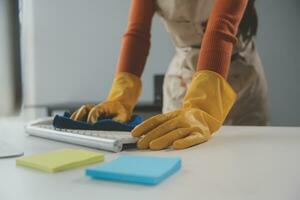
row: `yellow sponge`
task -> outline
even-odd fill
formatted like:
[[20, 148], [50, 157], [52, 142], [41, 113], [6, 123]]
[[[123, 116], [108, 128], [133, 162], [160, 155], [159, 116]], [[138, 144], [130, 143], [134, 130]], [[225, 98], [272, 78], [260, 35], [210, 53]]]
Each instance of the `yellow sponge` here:
[[86, 165], [95, 163], [100, 162], [104, 160], [104, 154], [80, 149], [63, 149], [61, 150], [55, 151], [42, 154], [25, 157], [20, 158], [16, 160], [16, 164], [19, 165], [28, 167], [51, 173], [62, 171]]

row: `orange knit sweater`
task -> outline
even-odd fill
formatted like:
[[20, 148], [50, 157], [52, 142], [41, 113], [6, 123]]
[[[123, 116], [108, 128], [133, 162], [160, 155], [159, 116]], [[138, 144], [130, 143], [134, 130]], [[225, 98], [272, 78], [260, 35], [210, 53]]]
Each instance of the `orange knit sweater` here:
[[[236, 36], [239, 24], [242, 18], [248, 2], [248, 0], [216, 0], [208, 21], [206, 31], [202, 40], [201, 45], [197, 67], [197, 70], [209, 70], [217, 72], [226, 78], [229, 70], [230, 63], [233, 46], [236, 41]], [[136, 75], [140, 77], [143, 71], [150, 48], [150, 36], [152, 19], [155, 12], [155, 0], [132, 0], [128, 22], [128, 27], [126, 32], [124, 35], [119, 59], [117, 67], [117, 72], [128, 72]]]

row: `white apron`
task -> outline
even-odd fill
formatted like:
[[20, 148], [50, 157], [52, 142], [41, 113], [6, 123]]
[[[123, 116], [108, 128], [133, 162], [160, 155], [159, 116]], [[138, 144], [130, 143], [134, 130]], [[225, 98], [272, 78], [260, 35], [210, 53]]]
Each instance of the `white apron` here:
[[[200, 47], [204, 32], [205, 25], [214, 4], [214, 0], [156, 0], [156, 13], [161, 17], [164, 24], [171, 37], [176, 49], [176, 53], [172, 60], [165, 76], [163, 90], [163, 113], [173, 111], [182, 107], [182, 101], [186, 93], [188, 87], [196, 70]], [[228, 77], [228, 81], [237, 93], [238, 97], [237, 101], [226, 119], [225, 124], [238, 125], [266, 125], [268, 120], [267, 90], [267, 86], [261, 62], [255, 46], [254, 40], [246, 43], [239, 40], [233, 51], [232, 60]]]

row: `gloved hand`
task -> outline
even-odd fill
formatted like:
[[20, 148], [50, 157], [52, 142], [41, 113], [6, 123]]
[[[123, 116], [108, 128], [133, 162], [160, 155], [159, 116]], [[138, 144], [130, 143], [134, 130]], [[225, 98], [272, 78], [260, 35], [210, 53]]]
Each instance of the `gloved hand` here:
[[194, 145], [202, 143], [208, 140], [214, 132], [220, 128], [234, 103], [237, 95], [223, 77], [216, 73], [208, 70], [204, 70], [199, 72], [195, 75], [183, 101], [183, 108], [176, 111], [158, 115], [151, 118], [136, 127], [132, 132], [132, 136], [137, 137], [142, 136], [137, 145], [139, 149], [145, 149], [149, 148], [153, 150], [159, 150], [171, 146], [175, 149], [182, 149], [190, 147]]
[[106, 101], [95, 106], [93, 105], [84, 105], [71, 115], [71, 119], [76, 120], [87, 120], [88, 123], [92, 124], [97, 122], [98, 118], [102, 116], [107, 117], [112, 117], [113, 120], [121, 122], [127, 122], [131, 117], [133, 109], [136, 104], [141, 92], [141, 88], [142, 86], [140, 78], [130, 73], [122, 72], [117, 74], [113, 82], [110, 92]]

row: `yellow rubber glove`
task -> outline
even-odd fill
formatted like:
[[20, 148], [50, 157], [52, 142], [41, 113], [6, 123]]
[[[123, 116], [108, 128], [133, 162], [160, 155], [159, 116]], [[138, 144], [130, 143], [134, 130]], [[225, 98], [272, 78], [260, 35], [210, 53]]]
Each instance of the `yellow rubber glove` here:
[[147, 120], [138, 126], [131, 132], [134, 137], [142, 137], [138, 142], [138, 148], [143, 149], [149, 148], [153, 150], [159, 150], [171, 146], [175, 149], [182, 149], [190, 147], [194, 145], [202, 143], [208, 140], [214, 132], [220, 128], [234, 103], [236, 98], [236, 94], [224, 78], [215, 72], [205, 70], [199, 72], [195, 75], [183, 101], [183, 108], [176, 111], [158, 115]]
[[141, 93], [141, 89], [142, 85], [140, 78], [130, 73], [122, 72], [117, 74], [113, 82], [110, 92], [106, 101], [95, 106], [93, 105], [84, 105], [71, 115], [71, 119], [76, 120], [87, 120], [88, 123], [92, 124], [97, 122], [98, 118], [102, 116], [108, 117], [112, 117], [114, 121], [124, 122], [128, 121], [131, 117], [133, 109], [136, 104], [139, 97]]

